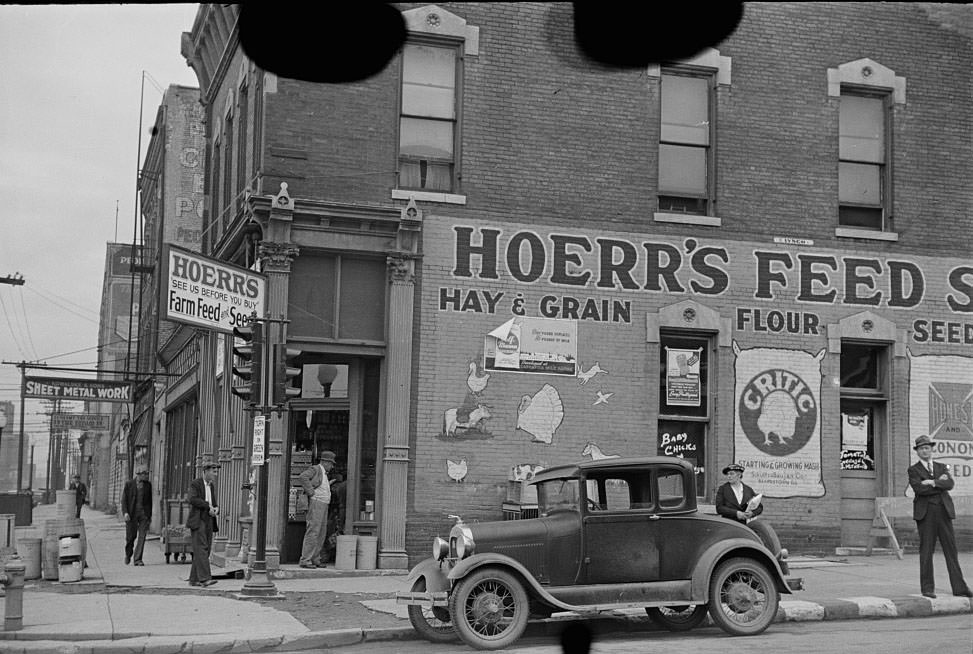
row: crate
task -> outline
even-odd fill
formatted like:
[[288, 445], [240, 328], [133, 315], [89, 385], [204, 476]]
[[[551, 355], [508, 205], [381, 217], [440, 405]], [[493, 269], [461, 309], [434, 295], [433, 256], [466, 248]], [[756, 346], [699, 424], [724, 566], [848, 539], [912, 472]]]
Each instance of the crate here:
[[537, 488], [533, 485], [529, 485], [527, 481], [520, 481], [508, 480], [507, 485], [507, 496], [506, 501], [510, 503], [529, 504], [537, 504]]
[[537, 503], [531, 503], [505, 502], [502, 504], [503, 520], [516, 520], [534, 518], [540, 517]]

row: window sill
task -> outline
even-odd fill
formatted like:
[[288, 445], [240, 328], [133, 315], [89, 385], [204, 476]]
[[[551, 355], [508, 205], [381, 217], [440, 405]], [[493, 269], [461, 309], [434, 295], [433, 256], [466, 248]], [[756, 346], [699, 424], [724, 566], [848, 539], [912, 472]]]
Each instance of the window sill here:
[[835, 237], [852, 238], [886, 241], [898, 241], [898, 234], [894, 232], [889, 232], [861, 229], [841, 227], [835, 229]]
[[695, 215], [691, 214], [671, 213], [665, 213], [657, 212], [652, 215], [655, 222], [663, 222], [721, 227], [723, 221], [719, 217]]
[[466, 196], [452, 194], [421, 191], [414, 191], [398, 189], [392, 189], [392, 199], [405, 200], [413, 198], [417, 201], [449, 204], [466, 205]]

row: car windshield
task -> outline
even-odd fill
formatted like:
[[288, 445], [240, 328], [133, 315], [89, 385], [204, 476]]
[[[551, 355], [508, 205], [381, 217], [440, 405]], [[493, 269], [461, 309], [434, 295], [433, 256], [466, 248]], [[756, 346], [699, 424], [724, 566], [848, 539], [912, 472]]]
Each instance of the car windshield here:
[[580, 511], [580, 498], [579, 481], [575, 479], [556, 479], [537, 484], [538, 490], [538, 504], [539, 514], [543, 516], [556, 511]]

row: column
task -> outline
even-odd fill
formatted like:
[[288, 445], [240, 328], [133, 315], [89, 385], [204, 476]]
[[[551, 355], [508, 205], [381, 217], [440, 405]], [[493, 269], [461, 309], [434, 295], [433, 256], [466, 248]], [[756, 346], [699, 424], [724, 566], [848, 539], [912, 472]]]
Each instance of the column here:
[[407, 481], [409, 462], [409, 412], [411, 397], [411, 383], [414, 283], [414, 258], [405, 253], [388, 257], [389, 293], [387, 317], [387, 376], [385, 393], [387, 405], [385, 424], [387, 429], [383, 452], [383, 487], [381, 513], [380, 544], [378, 567], [382, 569], [404, 569], [409, 566], [405, 545], [405, 534], [407, 503]]
[[[284, 534], [287, 497], [281, 493], [289, 474], [284, 468], [286, 459], [285, 449], [288, 438], [288, 415], [275, 413], [268, 422], [266, 460], [268, 466], [267, 525], [266, 561], [268, 570], [278, 569], [280, 559], [280, 550]], [[298, 247], [285, 242], [275, 242], [261, 241], [257, 256], [261, 260], [262, 272], [268, 276], [267, 297], [267, 313], [270, 318], [277, 319], [287, 318], [288, 291], [291, 263], [299, 253]], [[275, 337], [279, 333], [277, 325], [271, 325], [270, 332]], [[276, 212], [272, 212], [270, 223], [274, 222]], [[256, 547], [251, 538], [251, 550]], [[268, 338], [267, 346], [274, 342]]]

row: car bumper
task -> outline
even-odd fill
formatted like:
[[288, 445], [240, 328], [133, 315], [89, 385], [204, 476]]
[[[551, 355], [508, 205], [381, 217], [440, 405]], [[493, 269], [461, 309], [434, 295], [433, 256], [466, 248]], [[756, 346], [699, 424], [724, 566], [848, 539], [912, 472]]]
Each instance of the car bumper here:
[[444, 591], [436, 592], [400, 592], [396, 593], [396, 604], [414, 605], [428, 607], [448, 607], [448, 593]]

